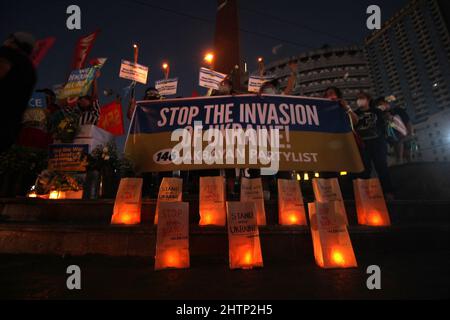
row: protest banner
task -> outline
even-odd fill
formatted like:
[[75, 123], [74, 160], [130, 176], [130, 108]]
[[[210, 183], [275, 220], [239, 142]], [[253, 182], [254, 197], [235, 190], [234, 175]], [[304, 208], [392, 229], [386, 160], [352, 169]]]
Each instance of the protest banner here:
[[[278, 164], [280, 171], [297, 170], [319, 172], [363, 172], [363, 165], [349, 119], [337, 102], [321, 99], [313, 99], [301, 97], [257, 95], [244, 95], [242, 96], [192, 98], [155, 101], [142, 101], [137, 103], [126, 144], [126, 152], [136, 166], [137, 172], [162, 172], [183, 170], [232, 169], [271, 169]], [[247, 143], [242, 142], [242, 134]], [[263, 153], [268, 155], [264, 161]], [[264, 129], [268, 135], [264, 138]]]
[[199, 80], [199, 86], [210, 89], [214, 89], [218, 91], [220, 83], [227, 77], [227, 75], [217, 72], [203, 67], [200, 69]]
[[172, 203], [165, 202], [160, 204], [160, 214], [159, 223], [157, 227], [157, 240], [156, 247], [155, 270], [161, 270], [171, 268], [178, 269], [189, 268], [190, 264], [189, 247], [189, 204], [184, 202]]
[[86, 68], [84, 69], [76, 70], [72, 71], [71, 75], [70, 75], [67, 83], [64, 87], [59, 93], [57, 98], [62, 100], [63, 99], [80, 97], [88, 95], [95, 76], [96, 68]]
[[34, 92], [30, 100], [29, 99], [28, 107], [33, 108], [47, 108], [47, 98], [45, 93], [41, 92]]
[[178, 82], [178, 78], [173, 78], [175, 79], [160, 80], [155, 82], [155, 87], [158, 91], [160, 95], [165, 96], [176, 95], [177, 93]]
[[52, 171], [63, 172], [86, 172], [87, 164], [87, 156], [89, 152], [88, 145], [64, 144], [49, 145], [49, 162], [48, 169]]
[[143, 84], [147, 84], [148, 71], [148, 67], [143, 66], [136, 63], [131, 62], [124, 60], [122, 60], [119, 77], [125, 79], [138, 82], [139, 83]]
[[263, 84], [274, 79], [273, 77], [266, 77], [252, 76], [249, 78], [248, 87], [248, 91], [254, 93], [259, 93], [261, 88]]
[[256, 212], [257, 216], [257, 220], [258, 226], [266, 226], [266, 218], [264, 198], [262, 183], [262, 178], [252, 179], [242, 178], [241, 183], [241, 194], [240, 198], [241, 202], [251, 202], [255, 203]]
[[338, 211], [342, 216], [347, 225], [349, 225], [345, 206], [338, 180], [336, 177], [332, 179], [313, 179], [312, 184], [315, 197], [316, 201], [321, 202], [330, 202], [334, 201], [338, 203]]
[[113, 214], [111, 224], [123, 224], [128, 225], [139, 224], [141, 220], [142, 193], [143, 179], [139, 178], [125, 178], [121, 180], [115, 201]]
[[317, 265], [323, 268], [348, 268], [357, 267], [357, 263], [350, 238], [345, 221], [339, 213], [339, 202], [316, 202], [309, 204], [309, 214], [311, 226], [310, 226], [312, 235], [314, 254]]
[[359, 225], [377, 226], [375, 227], [390, 226], [391, 224], [390, 218], [383, 192], [380, 182], [378, 178], [364, 180], [360, 179], [353, 180], [358, 221]]
[[100, 108], [100, 115], [99, 120], [97, 126], [107, 131], [116, 136], [120, 136], [124, 134], [124, 130], [123, 115], [122, 107], [120, 101], [115, 101], [111, 103]]
[[306, 217], [303, 198], [301, 191], [299, 182], [295, 180], [288, 180], [278, 179], [278, 199], [279, 221], [279, 225], [307, 225]]
[[178, 178], [163, 178], [159, 191], [158, 196], [155, 215], [154, 224], [157, 225], [158, 223], [159, 207], [161, 203], [166, 202], [182, 202], [182, 188], [183, 180]]
[[33, 63], [34, 67], [37, 68], [48, 52], [53, 46], [57, 38], [51, 37], [48, 38], [36, 41], [35, 47], [31, 57], [30, 58]]
[[200, 226], [212, 225], [221, 226], [225, 226], [226, 224], [225, 183], [225, 178], [220, 176], [215, 177], [200, 177]]
[[96, 31], [86, 36], [79, 38], [76, 45], [73, 59], [71, 67], [72, 70], [76, 70], [84, 68], [87, 58], [89, 54], [92, 49], [94, 43], [100, 32], [99, 30]]
[[232, 202], [227, 202], [228, 233], [229, 247], [229, 261], [230, 269], [249, 269], [263, 267], [263, 261], [260, 242], [258, 225], [257, 221], [256, 208], [254, 203]]

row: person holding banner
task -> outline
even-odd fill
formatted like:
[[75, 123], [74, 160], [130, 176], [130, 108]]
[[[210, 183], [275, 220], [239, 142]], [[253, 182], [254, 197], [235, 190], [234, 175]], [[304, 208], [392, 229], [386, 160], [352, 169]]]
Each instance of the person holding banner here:
[[0, 148], [0, 153], [6, 151], [15, 141], [20, 130], [23, 113], [27, 107], [37, 80], [36, 72], [30, 57], [33, 52], [35, 44], [35, 38], [30, 34], [22, 32], [11, 34], [0, 48], [0, 95], [2, 98], [2, 115], [0, 125], [0, 133], [1, 137]]

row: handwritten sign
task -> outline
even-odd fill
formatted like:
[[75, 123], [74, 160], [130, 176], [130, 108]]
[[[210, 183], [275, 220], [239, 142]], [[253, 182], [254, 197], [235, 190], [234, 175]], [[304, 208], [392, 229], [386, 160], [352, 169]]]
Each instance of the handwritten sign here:
[[300, 185], [297, 180], [288, 180], [278, 179], [278, 198], [279, 220], [280, 225], [307, 225], [304, 206], [303, 197], [301, 192]]
[[161, 203], [166, 202], [182, 202], [182, 188], [183, 180], [176, 178], [163, 178], [160, 188], [158, 196], [155, 216], [154, 223], [155, 225], [158, 224], [159, 207]]
[[119, 77], [125, 79], [132, 80], [130, 81], [135, 81], [142, 84], [147, 84], [148, 71], [148, 67], [147, 67], [134, 63], [124, 60], [122, 60]]
[[267, 224], [266, 221], [264, 198], [261, 178], [255, 179], [250, 179], [242, 178], [241, 185], [241, 202], [251, 202], [255, 203], [257, 216], [257, 221], [259, 226], [264, 226]]
[[225, 193], [225, 179], [219, 176], [217, 177], [200, 177], [200, 226], [210, 225], [225, 226], [226, 224], [226, 216]]
[[142, 189], [143, 183], [143, 179], [137, 178], [126, 178], [121, 180], [117, 194], [114, 207], [114, 211], [112, 219], [112, 224], [128, 224], [126, 225], [139, 224], [141, 221]]

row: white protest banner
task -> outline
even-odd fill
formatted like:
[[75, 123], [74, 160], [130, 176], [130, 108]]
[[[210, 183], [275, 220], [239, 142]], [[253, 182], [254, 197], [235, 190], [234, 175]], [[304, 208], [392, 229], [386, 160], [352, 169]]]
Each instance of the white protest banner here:
[[227, 77], [227, 75], [202, 67], [200, 70], [199, 80], [199, 84], [201, 87], [205, 87], [205, 88], [218, 90], [219, 88], [220, 83]]
[[207, 225], [226, 226], [225, 189], [225, 178], [220, 176], [215, 177], [200, 177], [200, 221], [199, 226], [205, 226]]
[[173, 79], [161, 80], [155, 82], [155, 87], [162, 96], [166, 96], [175, 95], [177, 94], [178, 81], [178, 77]]
[[190, 264], [189, 245], [189, 204], [184, 202], [170, 203], [160, 203], [160, 220], [157, 229], [156, 258], [155, 261], [155, 270], [161, 270], [171, 268], [181, 269], [185, 268], [189, 268]]
[[228, 202], [227, 205], [228, 227], [229, 251], [229, 259], [230, 269], [251, 269], [257, 267], [263, 267], [263, 261], [257, 221], [255, 204], [250, 202]]
[[278, 179], [278, 197], [279, 219], [279, 225], [307, 225], [306, 217], [303, 198], [301, 191], [299, 182], [295, 180], [290, 180]]
[[331, 179], [313, 179], [313, 188], [316, 201], [321, 202], [330, 202], [334, 201], [338, 202], [338, 210], [342, 217], [345, 221], [347, 226], [349, 225], [346, 211], [345, 206], [340, 187], [339, 182], [337, 178]]
[[351, 241], [345, 221], [339, 213], [339, 202], [329, 202], [323, 203], [319, 202], [309, 203], [309, 213], [311, 225], [311, 231], [315, 258], [317, 265], [323, 268], [348, 268], [357, 267], [357, 263]]
[[182, 202], [182, 188], [183, 180], [176, 178], [163, 178], [159, 191], [158, 196], [154, 224], [157, 225], [158, 223], [159, 207], [162, 202]]
[[144, 66], [124, 60], [122, 60], [119, 77], [125, 79], [132, 80], [130, 81], [135, 81], [142, 84], [147, 84], [148, 71], [148, 67]]
[[259, 93], [261, 86], [265, 83], [274, 79], [273, 77], [267, 77], [251, 76], [249, 79], [248, 90], [249, 92], [258, 93]]
[[242, 178], [241, 183], [241, 199], [240, 197], [241, 202], [254, 202], [256, 206], [257, 220], [259, 226], [264, 226], [267, 224], [266, 221], [265, 207], [263, 191], [262, 182], [261, 178], [254, 179], [250, 179]]

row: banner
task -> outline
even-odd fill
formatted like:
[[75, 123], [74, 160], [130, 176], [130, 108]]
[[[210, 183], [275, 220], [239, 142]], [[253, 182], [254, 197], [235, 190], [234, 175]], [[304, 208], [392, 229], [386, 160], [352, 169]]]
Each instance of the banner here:
[[100, 108], [100, 117], [97, 126], [111, 133], [116, 136], [120, 136], [124, 134], [123, 112], [121, 104], [118, 100], [113, 102]]
[[225, 178], [220, 176], [215, 177], [200, 177], [200, 226], [212, 225], [221, 226], [225, 226], [226, 224], [225, 185]]
[[72, 70], [76, 70], [84, 68], [87, 58], [100, 31], [96, 31], [96, 32], [80, 38], [77, 42], [75, 49], [75, 51], [71, 68]]
[[175, 95], [177, 94], [178, 82], [178, 78], [173, 78], [175, 79], [160, 80], [155, 82], [155, 87], [158, 91], [160, 95], [165, 96]]
[[182, 202], [182, 190], [183, 180], [178, 178], [163, 178], [159, 191], [158, 196], [154, 222], [156, 226], [158, 223], [159, 207], [161, 203], [166, 202]]
[[64, 87], [59, 94], [58, 99], [63, 99], [81, 97], [89, 94], [90, 89], [94, 79], [96, 70], [95, 68], [85, 68], [87, 69], [74, 70], [71, 74], [66, 85]]
[[357, 264], [347, 226], [341, 215], [338, 213], [339, 205], [337, 202], [328, 202], [326, 203], [316, 202], [309, 204], [309, 213], [311, 225], [311, 229], [315, 259], [318, 266], [325, 268], [348, 268], [357, 267]]
[[264, 198], [262, 183], [262, 178], [252, 179], [242, 178], [241, 183], [241, 194], [240, 198], [241, 202], [251, 202], [255, 203], [256, 212], [257, 216], [257, 221], [259, 226], [266, 226], [266, 218]]
[[261, 88], [263, 84], [274, 79], [273, 77], [264, 77], [252, 76], [249, 78], [248, 91], [254, 93], [259, 93]]
[[124, 60], [122, 60], [119, 77], [125, 79], [132, 80], [130, 81], [135, 81], [142, 84], [147, 84], [148, 71], [148, 67], [147, 67], [134, 63]]
[[52, 171], [63, 172], [86, 172], [87, 164], [87, 156], [89, 152], [88, 145], [62, 144], [58, 145], [49, 145], [49, 162], [48, 169]]
[[34, 67], [37, 68], [42, 60], [46, 56], [48, 52], [53, 46], [57, 38], [51, 37], [48, 38], [40, 40], [37, 41], [33, 52], [31, 58], [30, 58], [33, 63]]
[[254, 203], [232, 202], [227, 202], [228, 231], [229, 249], [229, 259], [230, 269], [250, 269], [259, 267], [263, 267], [263, 261], [258, 227], [255, 207]]
[[[126, 152], [136, 166], [137, 172], [162, 172], [184, 170], [229, 169], [271, 169], [279, 163], [279, 171], [289, 171], [293, 170], [319, 172], [361, 172], [364, 168], [348, 117], [337, 102], [320, 99], [311, 99], [302, 97], [242, 95], [238, 96], [177, 99], [158, 101], [138, 102], [126, 143]], [[216, 145], [210, 137], [211, 133], [218, 138], [218, 143], [222, 142], [224, 148], [215, 150]], [[268, 155], [268, 162], [262, 161], [264, 152]], [[246, 144], [238, 139], [245, 134]], [[200, 141], [200, 150], [195, 147], [196, 141]], [[268, 133], [267, 137], [262, 136], [265, 129]], [[219, 133], [209, 129], [217, 129]]]
[[200, 69], [199, 80], [199, 86], [210, 89], [214, 89], [218, 91], [220, 83], [228, 76], [226, 75], [203, 67]]
[[391, 225], [389, 214], [383, 192], [379, 179], [375, 178], [366, 180], [357, 179], [353, 181], [358, 221], [359, 225], [377, 226], [375, 227], [387, 226]]
[[106, 58], [94, 58], [96, 59], [91, 59], [89, 62], [90, 65], [94, 67], [103, 68], [103, 67], [106, 63], [108, 59]]
[[184, 268], [189, 268], [190, 264], [189, 247], [189, 204], [180, 202], [178, 203], [160, 203], [160, 220], [157, 229], [156, 256], [155, 261], [155, 270], [161, 270], [171, 268], [181, 269]]
[[299, 182], [295, 180], [288, 180], [278, 179], [278, 198], [279, 220], [279, 225], [301, 225], [306, 226], [307, 224], [303, 198], [301, 191]]
[[34, 92], [30, 100], [29, 99], [28, 107], [33, 108], [47, 108], [47, 98], [45, 93], [41, 92]]
[[142, 193], [143, 179], [139, 178], [125, 178], [121, 179], [119, 187], [115, 201], [113, 214], [111, 224], [124, 224], [128, 225], [139, 224], [141, 220]]
[[313, 179], [312, 183], [313, 185], [313, 189], [316, 201], [321, 202], [337, 202], [338, 207], [338, 211], [341, 215], [347, 225], [349, 225], [345, 206], [340, 187], [339, 182], [337, 178], [331, 179]]

